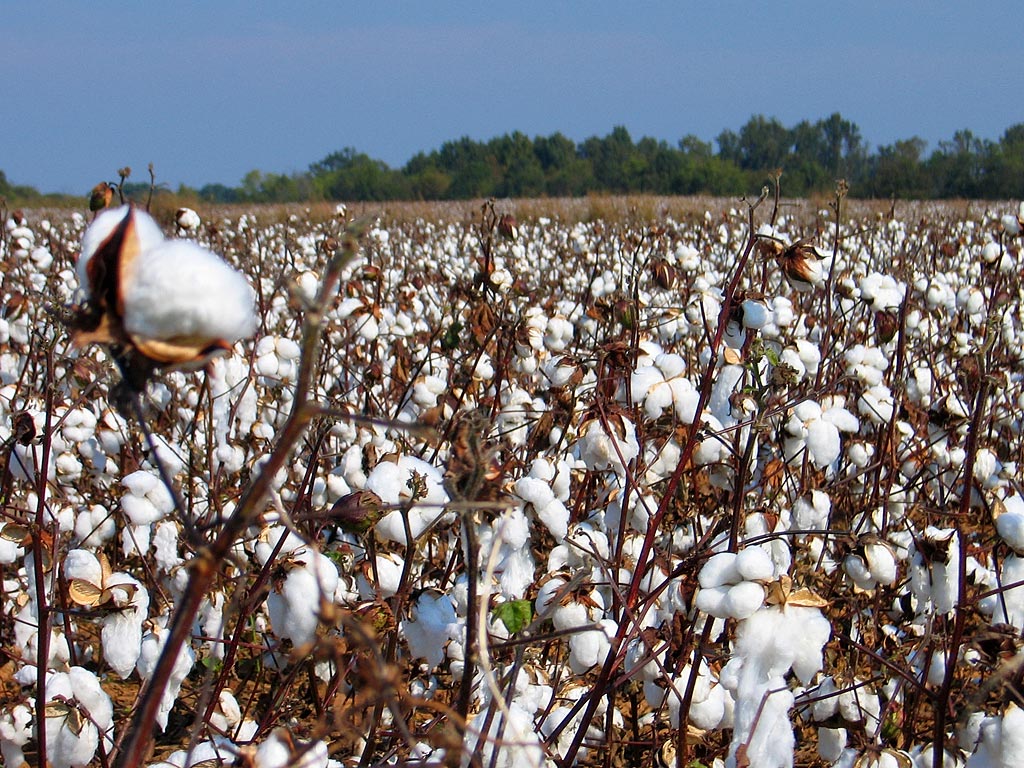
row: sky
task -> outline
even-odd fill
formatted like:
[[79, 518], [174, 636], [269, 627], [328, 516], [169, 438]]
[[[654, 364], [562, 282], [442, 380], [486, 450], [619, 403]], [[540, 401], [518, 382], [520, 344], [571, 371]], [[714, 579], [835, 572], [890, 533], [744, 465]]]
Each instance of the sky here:
[[236, 185], [254, 168], [266, 173], [297, 173], [331, 153], [350, 146], [394, 167], [464, 135], [482, 141], [518, 130], [532, 137], [560, 132], [578, 142], [624, 125], [636, 141], [645, 135], [674, 144], [688, 133], [711, 142], [725, 129], [738, 131], [753, 114], [776, 118], [788, 126], [838, 113], [857, 124], [870, 149], [919, 135], [930, 150], [962, 128], [996, 141], [1010, 125], [1023, 122], [1024, 48], [1018, 5], [1004, 0], [973, 5], [957, 2], [741, 2], [737, 0], [628, 2], [536, 0], [348, 2], [344, 0], [177, 0], [173, 3], [102, 0], [0, 0], [0, 168], [12, 184], [27, 184], [45, 192], [84, 193], [126, 164], [134, 169], [131, 181], [148, 181], [146, 166], [153, 162], [157, 180], [171, 186]]

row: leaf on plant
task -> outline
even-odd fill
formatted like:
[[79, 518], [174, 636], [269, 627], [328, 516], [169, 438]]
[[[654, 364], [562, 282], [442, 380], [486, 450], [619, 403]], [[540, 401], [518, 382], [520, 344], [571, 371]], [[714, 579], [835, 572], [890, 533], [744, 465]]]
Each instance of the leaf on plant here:
[[531, 602], [527, 600], [512, 600], [500, 604], [493, 609], [492, 613], [493, 617], [502, 621], [508, 631], [512, 634], [517, 633], [530, 624], [533, 614]]

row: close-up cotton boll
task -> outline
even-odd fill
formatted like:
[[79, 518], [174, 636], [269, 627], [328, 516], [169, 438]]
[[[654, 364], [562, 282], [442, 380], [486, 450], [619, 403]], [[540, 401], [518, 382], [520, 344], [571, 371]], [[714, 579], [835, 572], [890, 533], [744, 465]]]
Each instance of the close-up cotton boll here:
[[74, 324], [74, 336], [80, 345], [95, 341], [105, 343], [128, 341], [144, 357], [158, 364], [190, 364], [217, 349], [227, 349], [236, 341], [251, 336], [256, 329], [255, 294], [245, 278], [212, 252], [186, 240], [166, 240], [155, 221], [148, 215], [129, 205], [103, 211], [82, 237], [82, 251], [77, 267], [80, 287], [86, 307]]

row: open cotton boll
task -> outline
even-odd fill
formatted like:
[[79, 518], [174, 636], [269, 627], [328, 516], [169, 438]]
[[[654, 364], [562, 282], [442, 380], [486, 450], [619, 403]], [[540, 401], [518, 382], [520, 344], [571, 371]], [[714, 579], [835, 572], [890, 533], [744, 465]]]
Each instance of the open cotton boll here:
[[[186, 643], [181, 647], [162, 696], [155, 720], [162, 730], [166, 729], [168, 716], [176, 701], [182, 684], [195, 663], [195, 654], [190, 644]], [[147, 681], [154, 673], [169, 632], [164, 626], [158, 624], [144, 636], [136, 668], [142, 680]]]
[[763, 605], [765, 594], [764, 589], [760, 584], [750, 581], [744, 581], [729, 588], [723, 600], [722, 607], [727, 616], [738, 619], [745, 619], [754, 614]]
[[578, 443], [579, 456], [587, 468], [592, 471], [611, 470], [619, 474], [625, 473], [626, 467], [639, 453], [639, 447], [634, 426], [627, 418], [620, 417], [609, 420], [610, 435], [606, 430], [599, 419], [590, 419], [583, 428]]
[[46, 699], [64, 712], [48, 712], [46, 718], [46, 734], [49, 760], [54, 768], [78, 768], [90, 763], [98, 747], [101, 733], [105, 735], [112, 726], [113, 706], [108, 694], [104, 691], [95, 675], [82, 667], [73, 666], [66, 672], [51, 673], [46, 680]]
[[757, 546], [748, 546], [736, 555], [734, 563], [736, 569], [741, 578], [750, 581], [758, 581], [769, 580], [774, 577], [774, 566], [771, 556], [764, 550]]
[[131, 280], [122, 286], [124, 327], [129, 333], [155, 340], [190, 339], [222, 339], [232, 342], [252, 335], [256, 330], [255, 294], [245, 278], [213, 253], [189, 241], [165, 241], [140, 255]]
[[124, 573], [115, 573], [108, 578], [103, 586], [111, 592], [111, 602], [118, 610], [104, 617], [101, 638], [104, 659], [122, 679], [126, 679], [135, 668], [140, 652], [142, 637], [142, 626], [147, 617], [149, 602], [148, 592], [141, 583]]
[[698, 582], [702, 588], [709, 588], [727, 584], [734, 584], [742, 580], [741, 576], [736, 564], [737, 554], [730, 552], [723, 552], [713, 555], [703, 566], [698, 576]]
[[254, 751], [246, 764], [256, 768], [327, 768], [330, 762], [327, 745], [320, 740], [309, 743], [297, 743], [286, 730], [280, 728], [275, 730]]
[[99, 560], [94, 553], [83, 549], [72, 549], [67, 552], [62, 565], [64, 576], [66, 580], [80, 579], [97, 586], [102, 586], [104, 578], [103, 568]]
[[20, 766], [27, 763], [22, 749], [28, 742], [34, 733], [31, 727], [32, 719], [32, 712], [27, 706], [19, 704], [10, 709], [0, 712], [0, 756], [6, 766]]
[[[407, 513], [412, 536], [417, 537], [435, 522], [448, 524], [454, 520], [454, 514], [444, 512], [443, 508], [450, 500], [444, 488], [442, 472], [436, 467], [417, 457], [402, 455], [397, 462], [383, 461], [375, 466], [366, 479], [365, 488], [377, 494], [385, 505], [407, 505], [413, 498], [413, 488], [421, 481], [425, 495], [417, 497], [413, 506]], [[384, 540], [406, 543], [406, 531], [402, 510], [395, 509], [382, 517], [375, 527], [375, 533]]]
[[400, 625], [402, 636], [406, 639], [410, 652], [414, 658], [424, 658], [429, 666], [433, 667], [441, 663], [445, 656], [444, 650], [447, 642], [455, 636], [461, 633], [461, 625], [458, 621], [453, 603], [449, 595], [444, 594], [434, 597], [425, 593], [417, 600], [414, 618], [410, 620], [403, 620]]
[[[1024, 552], [1024, 504], [1017, 502], [1012, 510], [1009, 509], [997, 518], [995, 522], [998, 534], [1015, 552]], [[1020, 499], [1020, 496], [1014, 496], [1013, 499]], [[1005, 503], [1009, 508], [1009, 499]]]
[[[508, 707], [507, 714], [501, 713], [494, 716], [489, 708], [482, 709], [468, 724], [466, 738], [467, 751], [464, 755], [463, 765], [468, 765], [470, 754], [468, 750], [471, 745], [475, 745], [474, 751], [480, 758], [481, 765], [489, 765], [495, 768], [542, 768], [545, 764], [544, 750], [533, 723], [533, 716], [514, 700]], [[484, 733], [485, 724], [489, 729]]]
[[282, 639], [290, 639], [295, 646], [302, 646], [314, 639], [319, 622], [321, 599], [332, 601], [338, 582], [338, 572], [333, 562], [325, 556], [310, 550], [309, 561], [290, 570], [279, 590], [272, 591], [267, 597], [267, 608], [275, 634]]
[[[81, 253], [76, 265], [79, 286], [85, 299], [90, 298], [90, 282], [87, 275], [87, 267], [99, 247], [104, 243], [131, 212], [129, 204], [101, 211], [83, 235]], [[135, 231], [141, 250], [150, 250], [164, 241], [164, 236], [159, 226], [149, 215], [136, 211]]]

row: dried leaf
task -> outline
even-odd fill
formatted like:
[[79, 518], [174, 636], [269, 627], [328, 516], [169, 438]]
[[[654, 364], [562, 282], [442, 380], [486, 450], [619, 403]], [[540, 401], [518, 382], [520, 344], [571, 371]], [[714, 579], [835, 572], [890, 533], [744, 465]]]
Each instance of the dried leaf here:
[[71, 578], [68, 584], [68, 594], [72, 601], [81, 606], [94, 607], [110, 599], [109, 591], [104, 590], [98, 586], [86, 580], [77, 578]]

